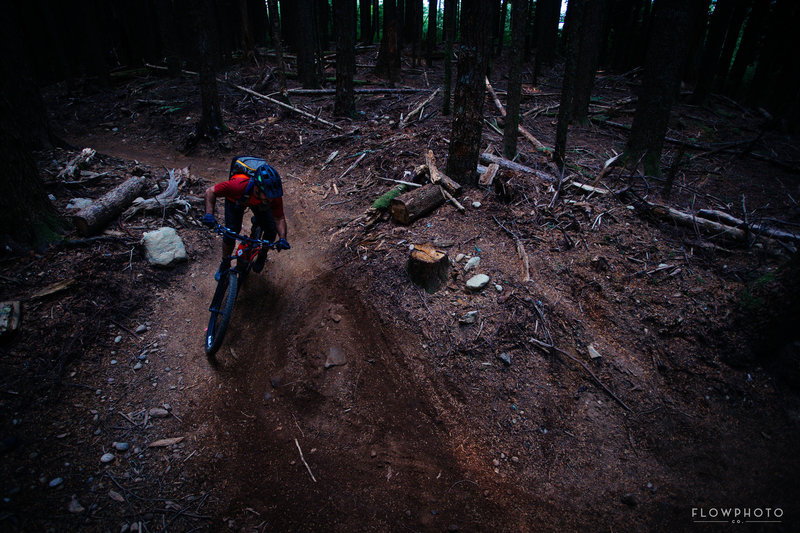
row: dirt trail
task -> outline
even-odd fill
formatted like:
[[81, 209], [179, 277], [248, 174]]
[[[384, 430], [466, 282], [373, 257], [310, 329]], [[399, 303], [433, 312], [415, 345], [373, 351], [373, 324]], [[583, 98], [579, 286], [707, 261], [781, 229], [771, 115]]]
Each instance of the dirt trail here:
[[[444, 425], [449, 402], [442, 385], [433, 382], [414, 361], [424, 348], [394, 325], [386, 324], [347, 277], [338, 271], [325, 236], [331, 222], [315, 205], [303, 200], [297, 180], [284, 179], [292, 251], [271, 254], [263, 274], [250, 276], [240, 294], [229, 330], [219, 354], [220, 368], [211, 368], [202, 351], [202, 339], [218, 256], [219, 239], [209, 234], [210, 250], [201, 252], [185, 276], [185, 290], [168, 295], [155, 320], [168, 334], [170, 351], [187, 353], [191, 363], [184, 380], [198, 383], [184, 399], [182, 431], [199, 452], [188, 475], [217, 496], [218, 515], [232, 518], [238, 527], [263, 525], [280, 530], [372, 531], [397, 529], [496, 528], [507, 530], [510, 512], [517, 515], [511, 522], [527, 531], [529, 519], [493, 501], [470, 462], [472, 455]], [[179, 157], [173, 164], [208, 170], [199, 174], [213, 180], [225, 175], [224, 164], [204, 159]], [[100, 147], [110, 155], [158, 166], [163, 163], [154, 152], [133, 152], [121, 145]], [[329, 354], [339, 353], [345, 364], [326, 367]], [[280, 169], [287, 175], [296, 169]]]

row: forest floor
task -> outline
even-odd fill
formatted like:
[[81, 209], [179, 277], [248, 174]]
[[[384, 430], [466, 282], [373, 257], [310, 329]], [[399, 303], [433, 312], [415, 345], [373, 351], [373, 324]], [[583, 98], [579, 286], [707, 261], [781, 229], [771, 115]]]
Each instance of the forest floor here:
[[[0, 300], [22, 300], [22, 329], [0, 345], [0, 523], [6, 531], [706, 531], [740, 520], [747, 531], [792, 531], [800, 527], [800, 368], [797, 337], [797, 253], [755, 234], [742, 243], [643, 213], [643, 198], [689, 213], [705, 207], [796, 232], [800, 219], [800, 149], [796, 139], [772, 129], [763, 114], [715, 96], [707, 107], [677, 105], [668, 136], [664, 168], [676, 170], [670, 200], [660, 198], [663, 182], [614, 167], [595, 183], [604, 162], [624, 148], [637, 78], [598, 75], [591, 125], [570, 127], [568, 179], [628, 193], [592, 194], [564, 185], [556, 202], [552, 185], [529, 174], [502, 172], [506, 190], [471, 188], [460, 198], [465, 214], [448, 203], [406, 227], [385, 216], [367, 226], [358, 217], [384, 192], [433, 152], [444, 168], [451, 118], [441, 115], [441, 92], [401, 130], [397, 122], [441, 85], [441, 65], [414, 68], [406, 62], [395, 87], [419, 88], [420, 92], [357, 95], [358, 121], [335, 120], [344, 130], [336, 131], [220, 84], [225, 121], [231, 129], [221, 142], [204, 141], [184, 151], [200, 112], [195, 78], [170, 79], [152, 71], [117, 78], [105, 90], [90, 84], [51, 86], [45, 95], [55, 133], [76, 148], [41, 154], [40, 171], [59, 210], [68, 218], [72, 198], [97, 198], [130, 175], [145, 175], [154, 192], [164, 185], [166, 169], [190, 167], [181, 195], [200, 197], [207, 185], [226, 179], [232, 155], [261, 154], [282, 173], [292, 250], [271, 255], [264, 273], [247, 280], [216, 367], [210, 366], [201, 347], [221, 244], [213, 233], [193, 222], [203, 211], [167, 212], [116, 220], [100, 240], [71, 239], [40, 253], [2, 259]], [[454, 261], [447, 285], [431, 295], [413, 286], [404, 270], [410, 244], [433, 243]], [[523, 97], [524, 127], [548, 146], [555, 135], [559, 80], [556, 70]], [[164, 225], [175, 226], [187, 247], [188, 261], [170, 270], [150, 267], [139, 243], [144, 232]], [[98, 151], [88, 170], [108, 174], [81, 184], [55, 176], [85, 146]], [[330, 121], [333, 95], [293, 96], [291, 102]], [[550, 161], [520, 137], [520, 162], [550, 173]], [[260, 80], [259, 69], [238, 66], [226, 78], [250, 88]], [[464, 282], [477, 271], [491, 277], [485, 290], [469, 293]], [[486, 125], [481, 149], [500, 148], [502, 138]], [[504, 99], [503, 63], [498, 61], [492, 81]], [[363, 67], [360, 87], [385, 87]], [[517, 240], [530, 261], [530, 281], [525, 281]], [[362, 50], [359, 63], [375, 63], [375, 48]], [[720, 515], [726, 510], [751, 510], [749, 517]], [[474, 272], [463, 271], [470, 257], [481, 257]], [[487, 98], [485, 115], [491, 122], [498, 114]], [[275, 91], [274, 78], [260, 92]]]

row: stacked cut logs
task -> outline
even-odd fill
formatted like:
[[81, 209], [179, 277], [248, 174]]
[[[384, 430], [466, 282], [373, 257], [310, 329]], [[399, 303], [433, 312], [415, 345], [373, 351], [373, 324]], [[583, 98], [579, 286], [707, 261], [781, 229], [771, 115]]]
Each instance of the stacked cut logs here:
[[414, 189], [396, 197], [391, 201], [390, 208], [393, 219], [400, 224], [408, 225], [436, 209], [447, 201], [453, 203], [462, 213], [464, 209], [456, 199], [462, 192], [462, 186], [447, 176], [438, 169], [432, 151], [428, 150], [426, 157], [426, 164], [419, 166], [415, 169], [413, 179], [418, 181], [426, 176], [430, 178], [430, 183]]

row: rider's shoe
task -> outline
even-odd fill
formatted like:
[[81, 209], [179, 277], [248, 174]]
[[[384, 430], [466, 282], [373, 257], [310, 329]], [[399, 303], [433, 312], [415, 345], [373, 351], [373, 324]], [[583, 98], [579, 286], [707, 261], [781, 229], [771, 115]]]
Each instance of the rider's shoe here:
[[231, 267], [231, 262], [229, 259], [225, 259], [223, 260], [222, 260], [216, 273], [214, 277], [216, 281], [219, 281], [223, 272], [229, 270]]
[[258, 254], [252, 266], [252, 270], [257, 273], [259, 273], [263, 270], [265, 263], [267, 255], [267, 250], [262, 249]]

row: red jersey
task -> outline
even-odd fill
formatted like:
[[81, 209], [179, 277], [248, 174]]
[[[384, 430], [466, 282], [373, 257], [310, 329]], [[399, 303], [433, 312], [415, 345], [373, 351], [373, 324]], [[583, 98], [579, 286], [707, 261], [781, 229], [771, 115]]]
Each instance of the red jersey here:
[[[236, 174], [228, 180], [218, 183], [214, 187], [214, 192], [216, 197], [222, 197], [234, 201], [239, 200], [245, 193], [250, 180], [245, 174]], [[284, 217], [283, 202], [282, 197], [273, 199], [266, 199], [263, 203], [270, 206], [274, 219], [278, 220]], [[251, 194], [245, 205], [251, 207], [261, 206], [262, 202], [255, 195]]]

